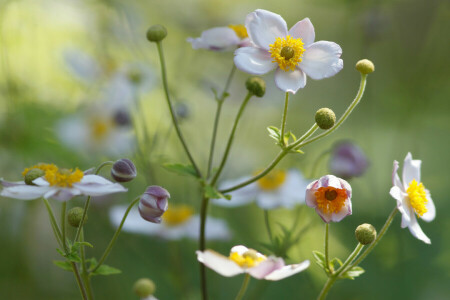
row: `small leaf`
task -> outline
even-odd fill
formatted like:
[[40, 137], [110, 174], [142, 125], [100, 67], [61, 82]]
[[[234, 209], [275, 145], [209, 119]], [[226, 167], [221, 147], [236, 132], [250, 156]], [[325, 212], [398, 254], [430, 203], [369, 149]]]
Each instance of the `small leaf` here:
[[70, 261], [73, 262], [77, 262], [77, 263], [81, 262], [81, 260], [77, 252], [70, 252], [72, 253], [68, 253], [65, 257]]
[[81, 246], [87, 246], [91, 248], [93, 248], [93, 245], [88, 242], [84, 241], [82, 242], [77, 242], [73, 245], [75, 246], [76, 244], [78, 247]]
[[315, 261], [322, 269], [326, 270], [326, 268], [325, 255], [322, 253], [318, 251], [313, 251], [313, 255], [315, 259]]
[[342, 262], [339, 258], [333, 258], [330, 263], [332, 268], [334, 269], [332, 270], [336, 270], [341, 267], [343, 263]]
[[185, 165], [180, 163], [167, 163], [163, 164], [163, 166], [165, 169], [171, 172], [175, 173], [179, 175], [188, 175], [192, 176], [197, 177], [197, 174], [194, 167], [193, 166], [189, 164]]
[[102, 264], [96, 271], [91, 273], [93, 275], [110, 275], [117, 274], [121, 273], [121, 270], [118, 269], [107, 265]]
[[359, 276], [365, 272], [366, 271], [362, 268], [358, 266], [354, 266], [356, 267], [352, 267], [351, 269], [344, 273], [340, 275], [341, 278], [345, 278], [349, 279], [354, 280], [354, 278]]
[[274, 139], [278, 142], [280, 141], [280, 131], [277, 127], [273, 126], [269, 126], [268, 128], [267, 126], [268, 133], [269, 131], [269, 136]]
[[204, 187], [204, 196], [211, 199], [218, 199], [223, 198], [229, 200], [231, 200], [231, 195], [225, 195], [221, 193], [215, 188], [211, 186], [206, 184]]
[[70, 263], [71, 262], [65, 261], [56, 261], [56, 260], [52, 262], [58, 267], [64, 270], [69, 271], [73, 271], [72, 266]]

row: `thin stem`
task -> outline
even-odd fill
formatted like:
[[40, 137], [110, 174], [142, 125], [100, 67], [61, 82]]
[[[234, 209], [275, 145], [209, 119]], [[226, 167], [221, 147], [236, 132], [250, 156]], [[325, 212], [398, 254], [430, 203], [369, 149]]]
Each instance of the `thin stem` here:
[[329, 258], [329, 225], [330, 224], [326, 223], [325, 230], [324, 251], [325, 255], [325, 257], [326, 269], [330, 271]]
[[163, 51], [161, 41], [156, 43], [160, 60], [162, 76], [163, 86], [166, 98], [167, 105], [168, 105], [173, 124], [174, 124], [178, 137], [187, 155], [189, 160], [196, 171], [197, 177], [201, 178], [202, 177], [201, 173], [190, 152], [186, 143], [179, 127], [178, 121], [171, 102], [169, 92], [165, 63]]
[[232, 79], [235, 73], [236, 69], [236, 67], [234, 63], [233, 62], [232, 68], [227, 78], [227, 80], [223, 91], [221, 96], [219, 100], [223, 102], [227, 96], [228, 90], [230, 86], [231, 82]]
[[[200, 216], [201, 217], [200, 232], [199, 247], [200, 251], [204, 251], [206, 247], [205, 231], [206, 227], [206, 219], [208, 206], [209, 202], [209, 198], [205, 197], [202, 200], [202, 202]], [[208, 295], [206, 277], [206, 268], [204, 264], [203, 263], [199, 263], [200, 269], [200, 278], [201, 282], [202, 298], [203, 300], [207, 300], [208, 299]]]
[[98, 263], [94, 268], [89, 271], [89, 273], [95, 272], [102, 264], [106, 259], [111, 251], [121, 231], [127, 217], [132, 207], [140, 200], [140, 196], [139, 196], [129, 205], [123, 217], [119, 226], [116, 231], [111, 240], [100, 259]]
[[311, 169], [310, 178], [315, 178], [316, 176], [317, 170], [320, 163], [330, 152], [331, 154], [331, 149], [330, 149], [323, 151], [316, 159], [313, 164], [312, 168]]
[[[78, 241], [79, 238], [86, 219], [87, 212], [89, 208], [91, 197], [92, 196], [88, 196], [83, 210], [83, 214], [79, 225], [74, 239], [74, 242]], [[98, 169], [97, 169], [98, 171], [100, 170]]]
[[110, 166], [114, 164], [114, 162], [112, 161], [108, 161], [104, 162], [97, 167], [95, 173], [95, 175], [98, 175], [102, 168], [106, 166]]
[[264, 218], [266, 227], [270, 241], [272, 242], [273, 240], [272, 232], [269, 219], [269, 212], [268, 210], [264, 210]]
[[289, 98], [289, 94], [287, 91], [285, 95], [285, 100], [284, 111], [282, 116], [281, 129], [281, 142], [284, 147], [285, 145], [285, 139], [284, 134], [285, 136], [285, 131], [287, 115], [288, 106]]
[[62, 240], [62, 236], [52, 209], [47, 199], [43, 198], [43, 200], [44, 202], [50, 218], [50, 222], [56, 239], [59, 245], [65, 250], [63, 246]]
[[77, 265], [74, 262], [70, 262], [74, 274], [79, 288], [81, 293], [84, 300], [88, 300], [87, 294], [81, 278], [80, 275]]
[[325, 299], [328, 292], [334, 283], [337, 279], [337, 277], [333, 276], [329, 276], [327, 280], [318, 297], [317, 296], [317, 300], [321, 300]]
[[65, 221], [66, 216], [67, 202], [64, 201], [62, 204], [61, 215], [61, 231], [62, 235], [61, 240], [62, 238], [62, 244], [65, 252], [66, 251], [67, 253], [66, 238], [66, 230], [65, 226], [66, 220]]
[[209, 155], [206, 178], [209, 178], [211, 171], [213, 163], [213, 159], [215, 146], [217, 133], [220, 116], [222, 110], [223, 102], [225, 101], [217, 101], [217, 108], [214, 123], [210, 148]]
[[[85, 285], [87, 293], [88, 299], [90, 300], [94, 299], [93, 293], [91, 285], [89, 273], [87, 271], [86, 264], [85, 251], [84, 246], [80, 246], [81, 270], [81, 275]], [[84, 231], [83, 229], [80, 235], [80, 241], [84, 243]]]
[[237, 296], [236, 296], [235, 300], [241, 300], [243, 297], [247, 289], [250, 279], [250, 275], [247, 273], [246, 273], [241, 287], [239, 291]]

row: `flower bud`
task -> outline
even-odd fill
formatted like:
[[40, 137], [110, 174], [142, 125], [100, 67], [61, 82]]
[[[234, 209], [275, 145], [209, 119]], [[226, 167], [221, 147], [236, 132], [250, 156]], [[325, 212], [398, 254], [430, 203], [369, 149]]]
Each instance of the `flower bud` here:
[[34, 185], [33, 182], [36, 179], [45, 175], [45, 171], [42, 170], [37, 168], [33, 168], [25, 174], [24, 179], [25, 183], [28, 185]]
[[167, 31], [165, 27], [163, 25], [157, 24], [158, 25], [154, 25], [149, 28], [146, 35], [148, 40], [151, 42], [159, 42], [163, 40], [167, 35]]
[[265, 93], [266, 85], [265, 81], [262, 78], [254, 76], [247, 79], [246, 83], [246, 87], [249, 92], [258, 97], [263, 97]]
[[131, 160], [127, 159], [120, 159], [114, 163], [112, 168], [111, 171], [111, 176], [118, 182], [128, 182], [134, 179], [137, 175], [136, 167], [135, 166]]
[[365, 223], [365, 224], [360, 225], [356, 228], [355, 233], [356, 239], [363, 245], [367, 245], [371, 243], [376, 239], [377, 233], [375, 228], [370, 224]]
[[157, 223], [161, 223], [161, 216], [164, 214], [168, 207], [168, 200], [170, 196], [169, 192], [165, 189], [159, 186], [149, 186], [146, 190], [142, 196], [141, 196], [138, 208], [139, 208], [139, 212], [142, 218], [150, 222]]
[[368, 59], [364, 59], [359, 61], [356, 63], [356, 69], [361, 73], [366, 75], [370, 73], [374, 72], [375, 68], [373, 63], [369, 60]]
[[[67, 219], [69, 224], [74, 227], [77, 228], [78, 228], [83, 217], [84, 209], [80, 207], [72, 207], [68, 212]], [[87, 215], [86, 215], [84, 223], [85, 222], [87, 221]]]
[[141, 298], [145, 298], [150, 296], [154, 294], [156, 290], [156, 287], [154, 283], [151, 279], [146, 278], [142, 278], [138, 280], [134, 283], [133, 289], [134, 293]]
[[177, 102], [174, 107], [176, 115], [179, 119], [184, 119], [188, 118], [190, 113], [188, 105], [185, 104], [185, 103]]
[[335, 175], [344, 179], [349, 179], [353, 177], [357, 177], [363, 175], [366, 170], [367, 170], [369, 163], [367, 158], [363, 151], [358, 146], [353, 143], [349, 141], [343, 141], [336, 144], [332, 151], [329, 166], [331, 173]]
[[315, 120], [318, 126], [322, 129], [329, 129], [334, 126], [336, 119], [336, 117], [334, 113], [331, 109], [327, 108], [321, 108], [316, 112], [315, 116]]
[[128, 126], [132, 124], [132, 122], [129, 111], [124, 110], [117, 110], [119, 111], [115, 112], [113, 119], [115, 124], [119, 126]]

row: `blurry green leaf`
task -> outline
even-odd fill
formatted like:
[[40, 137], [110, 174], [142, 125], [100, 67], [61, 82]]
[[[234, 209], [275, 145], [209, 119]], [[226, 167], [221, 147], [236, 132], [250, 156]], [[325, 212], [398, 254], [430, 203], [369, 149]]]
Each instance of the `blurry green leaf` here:
[[165, 169], [171, 172], [175, 173], [179, 175], [188, 175], [192, 176], [197, 177], [197, 174], [194, 167], [192, 165], [188, 164], [185, 165], [180, 163], [167, 163], [163, 164], [163, 166]]
[[269, 136], [278, 142], [280, 141], [280, 134], [281, 134], [279, 129], [277, 127], [273, 126], [269, 126], [268, 128], [267, 126], [268, 133], [269, 131]]
[[340, 268], [341, 267], [343, 263], [342, 262], [339, 258], [333, 258], [330, 263], [330, 267], [332, 270], [336, 270]]
[[72, 273], [73, 269], [72, 271], [72, 266], [70, 262], [66, 261], [53, 261], [54, 264], [58, 267], [62, 269], [67, 271], [71, 271]]
[[207, 184], [204, 187], [204, 196], [211, 199], [218, 199], [223, 198], [229, 200], [231, 200], [231, 195], [225, 195], [221, 193], [215, 188]]
[[118, 269], [107, 265], [102, 264], [96, 271], [91, 273], [93, 275], [110, 275], [117, 274], [121, 273], [121, 270]]
[[365, 272], [366, 271], [362, 268], [358, 266], [354, 266], [356, 267], [352, 267], [351, 269], [344, 273], [340, 275], [341, 278], [345, 278], [349, 279], [354, 280], [354, 278], [359, 276]]
[[313, 255], [315, 259], [316, 264], [320, 267], [326, 272], [328, 273], [328, 269], [326, 265], [325, 256], [324, 254], [318, 251], [313, 251]]

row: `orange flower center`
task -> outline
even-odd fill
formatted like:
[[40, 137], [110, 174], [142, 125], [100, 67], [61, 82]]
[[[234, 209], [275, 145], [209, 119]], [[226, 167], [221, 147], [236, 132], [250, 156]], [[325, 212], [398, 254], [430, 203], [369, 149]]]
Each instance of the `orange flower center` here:
[[315, 193], [317, 203], [317, 207], [325, 213], [337, 213], [344, 207], [346, 198], [347, 198], [347, 194], [345, 189], [337, 189], [333, 187], [320, 187]]

